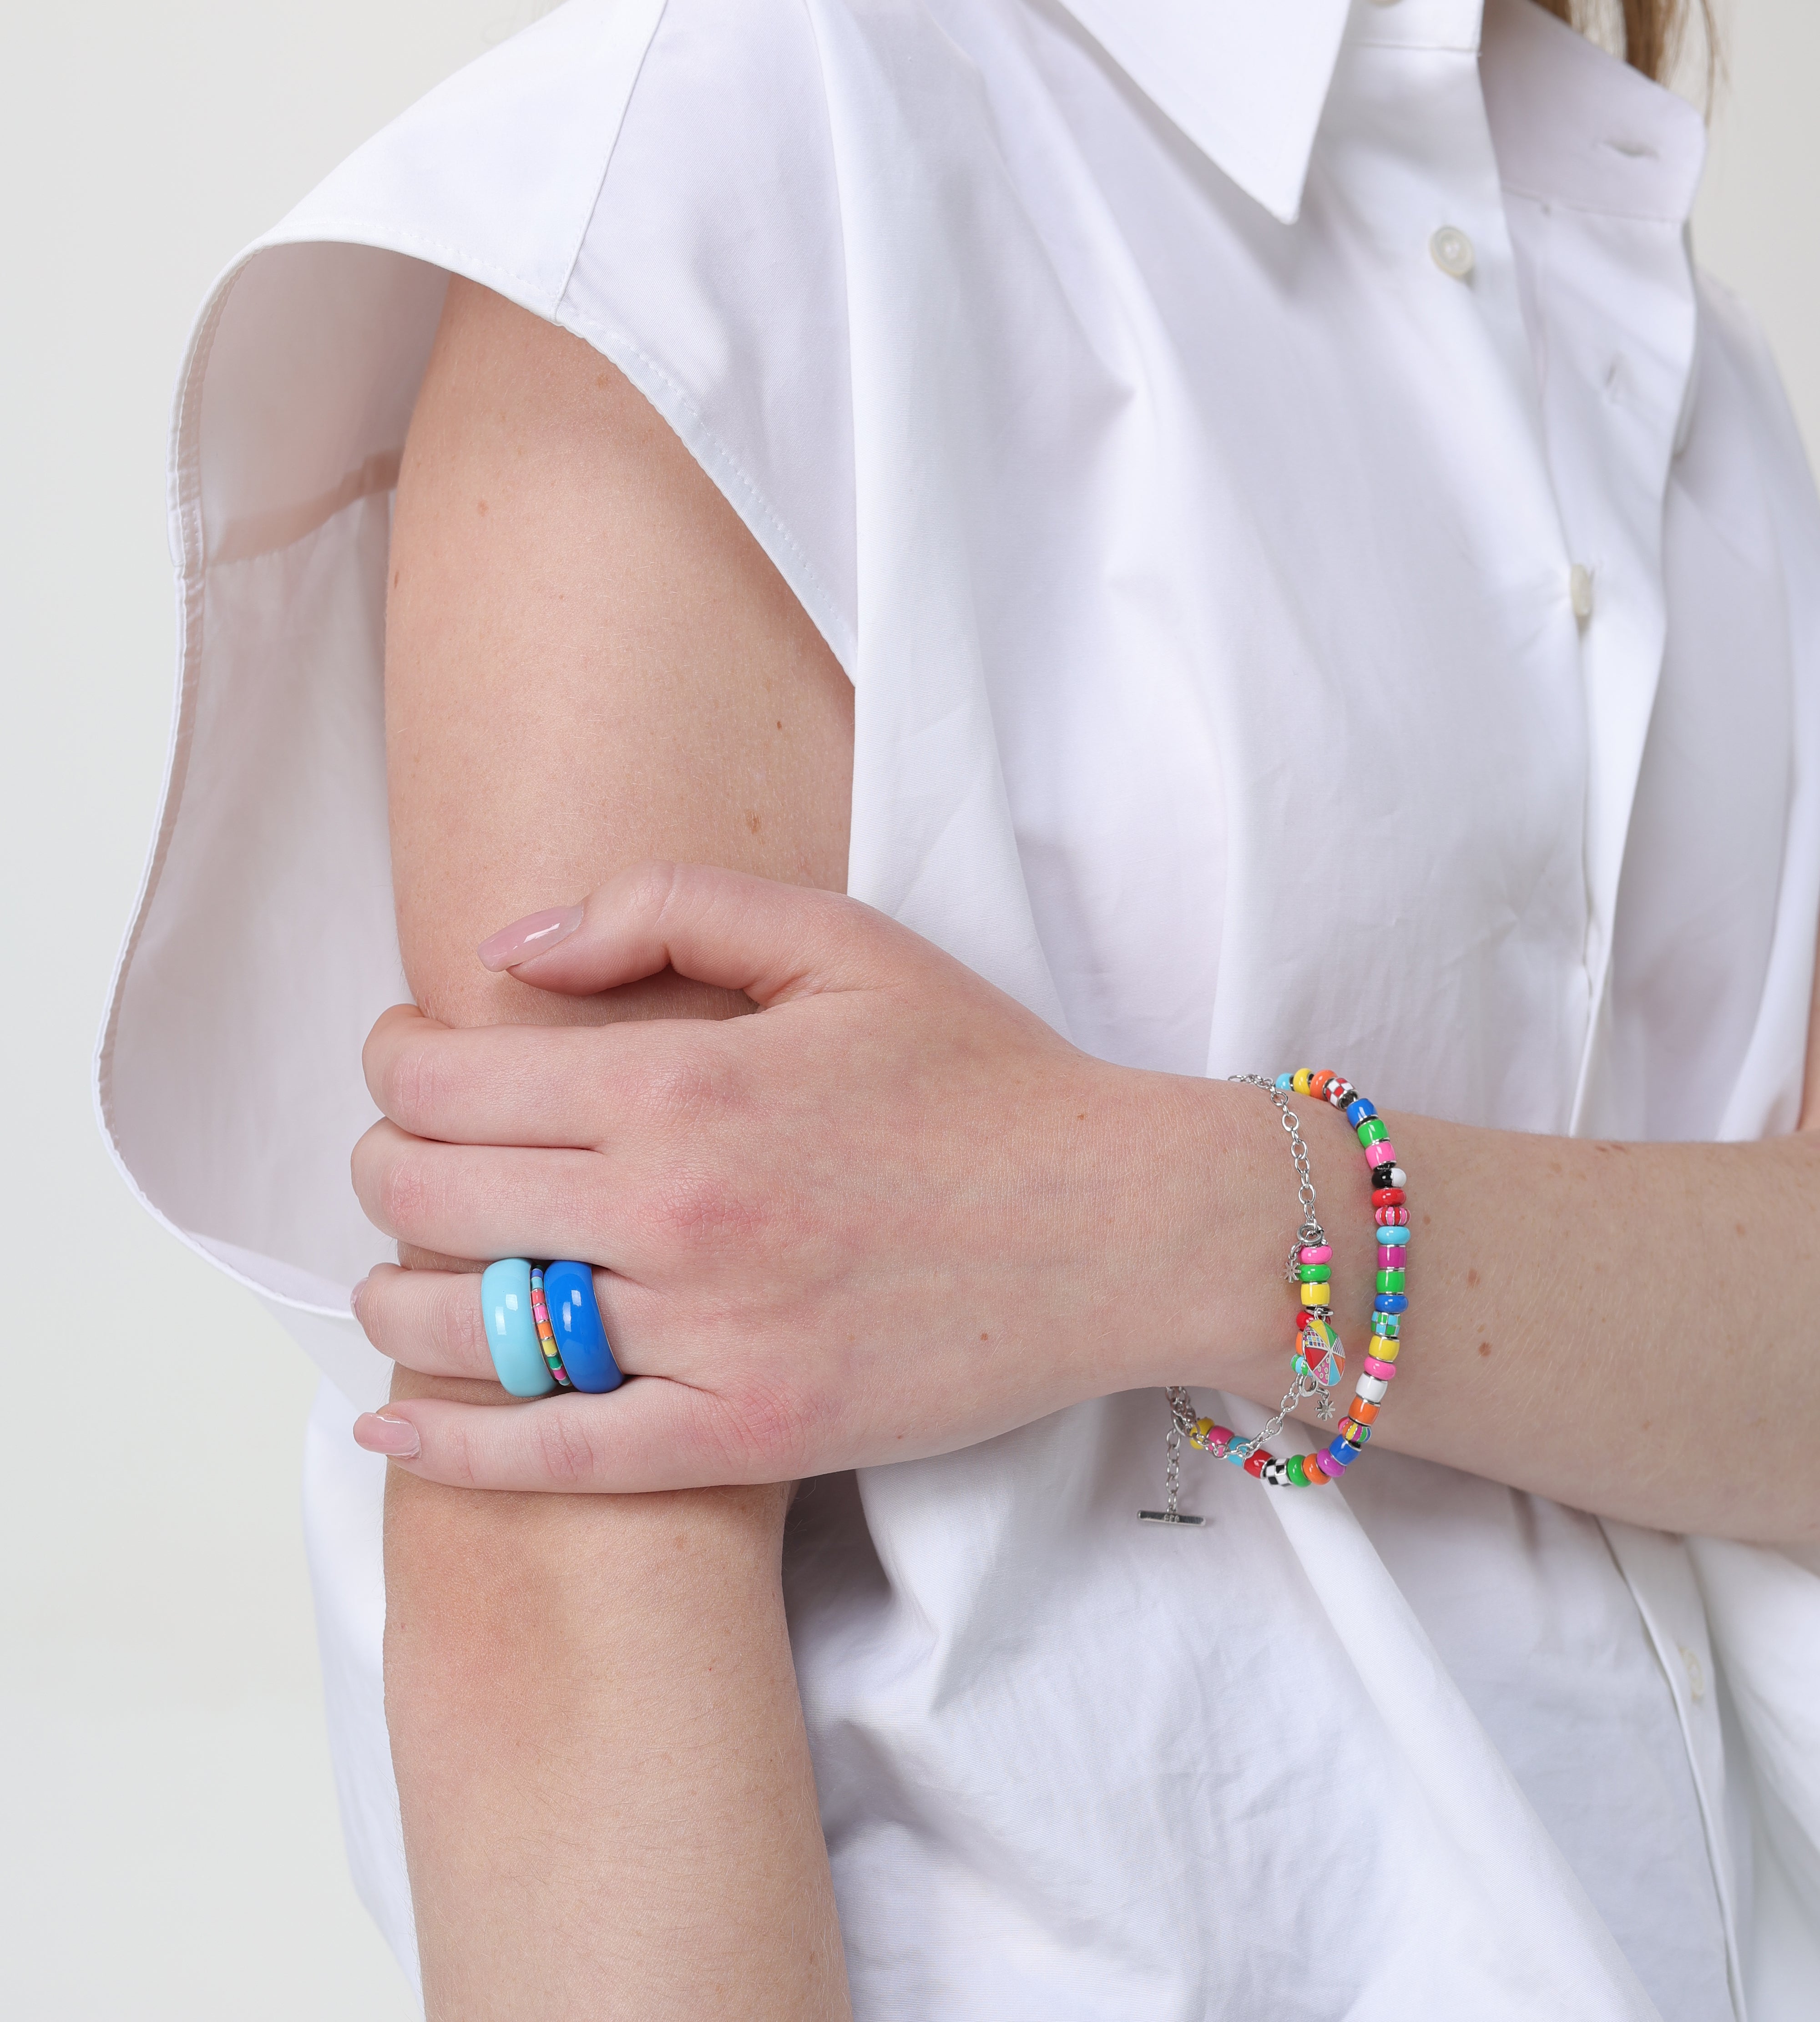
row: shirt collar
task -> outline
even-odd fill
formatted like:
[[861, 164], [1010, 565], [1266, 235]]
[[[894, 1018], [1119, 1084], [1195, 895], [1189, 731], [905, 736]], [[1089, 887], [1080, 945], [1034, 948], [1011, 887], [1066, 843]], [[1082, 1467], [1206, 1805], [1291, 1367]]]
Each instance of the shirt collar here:
[[1349, 13], [1350, 0], [1064, 0], [1064, 4], [1141, 89], [1229, 177], [1279, 220], [1292, 223], [1298, 214], [1310, 158]]

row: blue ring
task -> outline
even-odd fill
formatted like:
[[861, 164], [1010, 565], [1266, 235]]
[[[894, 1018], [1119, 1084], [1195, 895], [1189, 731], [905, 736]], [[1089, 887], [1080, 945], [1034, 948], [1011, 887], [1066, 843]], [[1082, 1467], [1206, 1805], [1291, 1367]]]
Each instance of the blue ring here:
[[571, 1261], [549, 1263], [544, 1272], [545, 1301], [562, 1360], [575, 1389], [597, 1395], [618, 1389], [624, 1379], [611, 1352], [597, 1305], [590, 1265]]
[[544, 1356], [531, 1307], [531, 1264], [526, 1259], [502, 1260], [490, 1265], [482, 1276], [480, 1293], [485, 1330], [496, 1374], [508, 1393], [522, 1399], [544, 1396], [556, 1387]]

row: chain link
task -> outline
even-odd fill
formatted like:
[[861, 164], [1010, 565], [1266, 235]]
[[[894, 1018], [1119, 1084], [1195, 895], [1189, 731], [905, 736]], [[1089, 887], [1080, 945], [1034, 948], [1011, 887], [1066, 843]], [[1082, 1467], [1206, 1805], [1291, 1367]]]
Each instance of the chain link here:
[[[1303, 1247], [1323, 1245], [1326, 1239], [1316, 1212], [1317, 1199], [1307, 1147], [1287, 1095], [1271, 1079], [1253, 1073], [1229, 1075], [1231, 1082], [1263, 1089], [1278, 1108], [1297, 1177], [1297, 1198], [1302, 1216], [1297, 1235], [1289, 1247], [1284, 1275], [1289, 1283], [1299, 1284], [1299, 1253]], [[1295, 1407], [1306, 1399], [1316, 1398], [1318, 1416], [1324, 1422], [1332, 1420], [1335, 1409], [1330, 1390], [1306, 1373], [1298, 1373], [1277, 1410], [1255, 1436], [1234, 1439], [1219, 1456], [1242, 1462], [1279, 1434]], [[1168, 1522], [1198, 1521], [1181, 1518], [1178, 1509], [1181, 1447], [1184, 1439], [1193, 1444], [1198, 1421], [1189, 1389], [1171, 1385], [1164, 1392], [1170, 1411], [1170, 1425], [1165, 1437], [1165, 1510]]]

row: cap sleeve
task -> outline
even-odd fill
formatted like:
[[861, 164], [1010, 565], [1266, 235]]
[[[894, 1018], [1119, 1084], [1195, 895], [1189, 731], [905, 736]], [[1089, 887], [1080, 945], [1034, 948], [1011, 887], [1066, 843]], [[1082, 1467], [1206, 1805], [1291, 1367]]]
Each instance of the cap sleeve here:
[[348, 1317], [348, 1291], [388, 1246], [360, 1214], [348, 1181], [348, 1152], [375, 1115], [360, 1076], [360, 1045], [374, 1017], [408, 994], [396, 949], [387, 838], [382, 704], [383, 626], [392, 498], [407, 429], [451, 272], [482, 283], [587, 340], [640, 387], [726, 495], [850, 672], [855, 636], [852, 432], [840, 218], [817, 48], [798, 0], [575, 0], [450, 79], [353, 156], [223, 276], [200, 314], [180, 381], [171, 438], [170, 506], [181, 627], [177, 706], [159, 824], [97, 1051], [97, 1096], [104, 1133], [129, 1186], [175, 1233], [275, 1304], [312, 1355], [355, 1402], [377, 1400], [388, 1372]]

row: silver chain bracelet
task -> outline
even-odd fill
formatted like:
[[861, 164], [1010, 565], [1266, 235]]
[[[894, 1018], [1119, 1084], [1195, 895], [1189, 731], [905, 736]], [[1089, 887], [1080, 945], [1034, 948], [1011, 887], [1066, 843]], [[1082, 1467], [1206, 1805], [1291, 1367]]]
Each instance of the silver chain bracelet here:
[[[1307, 1147], [1287, 1093], [1267, 1078], [1254, 1073], [1230, 1075], [1229, 1081], [1264, 1089], [1278, 1109], [1297, 1176], [1301, 1222], [1288, 1253], [1284, 1276], [1292, 1285], [1299, 1283], [1298, 1258], [1303, 1246], [1325, 1244], [1326, 1235], [1316, 1214], [1316, 1191], [1312, 1181]], [[1140, 1511], [1140, 1522], [1195, 1527], [1204, 1526], [1206, 1518], [1181, 1511], [1179, 1506], [1181, 1446], [1185, 1440], [1195, 1444], [1198, 1421], [1189, 1390], [1186, 1386], [1169, 1386], [1164, 1390], [1171, 1418], [1165, 1438], [1165, 1498], [1163, 1509]], [[1277, 1436], [1297, 1406], [1311, 1396], [1318, 1400], [1317, 1414], [1324, 1422], [1332, 1419], [1335, 1411], [1330, 1389], [1306, 1373], [1300, 1373], [1275, 1413], [1256, 1436], [1222, 1445], [1216, 1456], [1239, 1463]], [[1311, 1308], [1322, 1318], [1330, 1318], [1330, 1308]]]

